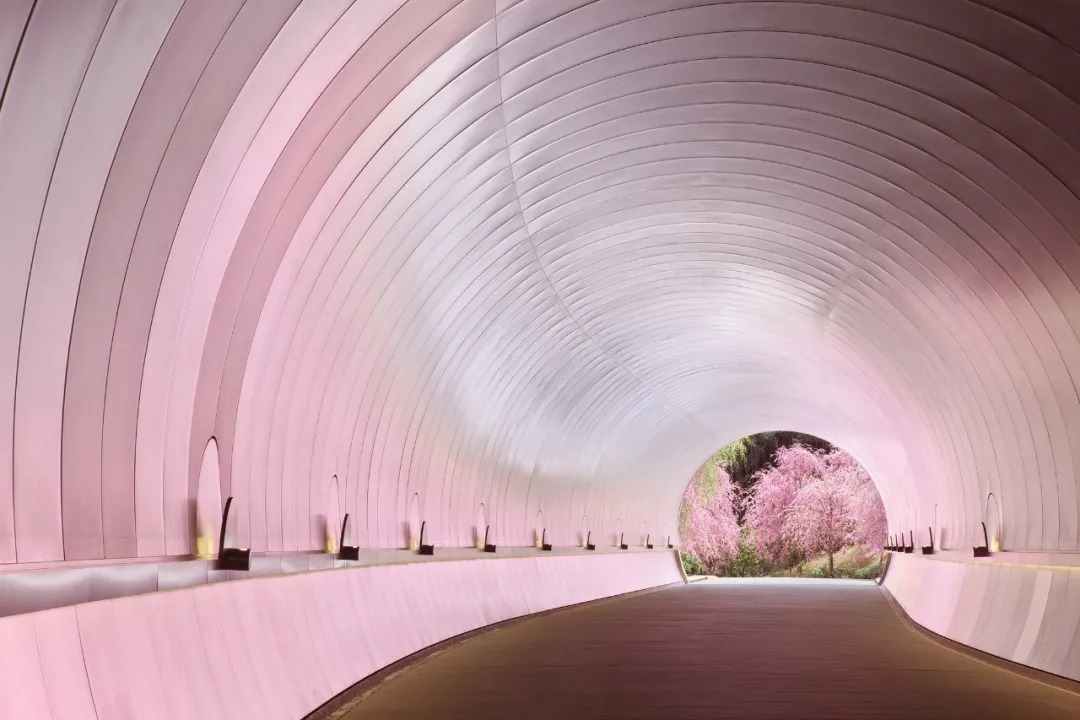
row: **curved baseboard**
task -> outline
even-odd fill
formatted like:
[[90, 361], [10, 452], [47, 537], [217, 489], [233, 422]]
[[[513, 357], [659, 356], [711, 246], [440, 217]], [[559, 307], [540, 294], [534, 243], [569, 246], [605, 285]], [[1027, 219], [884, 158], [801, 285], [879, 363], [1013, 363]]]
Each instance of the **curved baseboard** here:
[[670, 553], [639, 553], [581, 556], [522, 557], [362, 567], [252, 579], [100, 601], [0, 619], [0, 717], [39, 718], [175, 718], [179, 720], [245, 717], [300, 718], [364, 677], [427, 646], [482, 626], [532, 613], [680, 581], [677, 565]]
[[944, 560], [896, 554], [891, 560], [884, 586], [912, 620], [938, 635], [1003, 659], [1072, 680], [1080, 681], [1080, 569], [1069, 567], [1035, 566]]

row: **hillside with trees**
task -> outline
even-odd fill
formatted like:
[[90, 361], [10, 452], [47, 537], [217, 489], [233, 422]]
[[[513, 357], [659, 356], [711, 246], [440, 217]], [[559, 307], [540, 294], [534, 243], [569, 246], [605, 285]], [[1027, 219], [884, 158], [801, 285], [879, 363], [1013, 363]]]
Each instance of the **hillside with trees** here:
[[737, 576], [800, 575], [835, 577], [875, 577], [887, 531], [884, 507], [869, 475], [850, 455], [818, 438], [787, 432], [741, 438], [710, 457], [693, 476], [684, 497], [679, 520], [683, 557], [688, 573]]

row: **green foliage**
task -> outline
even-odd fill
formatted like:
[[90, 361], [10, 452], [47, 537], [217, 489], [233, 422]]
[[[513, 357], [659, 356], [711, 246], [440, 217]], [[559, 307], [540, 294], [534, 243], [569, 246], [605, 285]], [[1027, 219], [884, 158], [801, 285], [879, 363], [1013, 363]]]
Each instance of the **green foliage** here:
[[687, 575], [707, 575], [711, 574], [706, 566], [694, 556], [684, 551], [680, 551], [680, 555], [682, 559], [684, 570]]
[[[692, 482], [699, 477], [701, 478], [701, 495], [700, 499], [703, 505], [707, 505], [713, 501], [720, 489], [720, 474], [726, 466], [725, 451], [741, 442], [744, 438], [723, 448], [705, 461], [692, 478]], [[685, 540], [689, 533], [692, 510], [684, 500], [680, 507], [678, 521], [679, 536]]]
[[685, 571], [689, 575], [713, 575], [723, 577], [764, 577], [778, 574], [773, 566], [755, 551], [744, 530], [740, 537], [736, 554], [727, 560], [711, 567], [692, 554], [685, 552], [681, 552]]
[[749, 463], [749, 452], [754, 443], [752, 436], [746, 436], [733, 441], [715, 453], [709, 460], [726, 468], [730, 475], [742, 469]]
[[753, 546], [744, 535], [740, 540], [737, 554], [732, 558], [711, 568], [689, 553], [680, 551], [686, 575], [713, 575], [723, 577], [784, 577], [878, 579], [882, 570], [882, 558], [859, 547], [848, 547], [834, 555], [834, 573], [829, 576], [827, 555], [806, 559], [793, 556], [789, 561], [780, 566], [774, 566], [754, 550]]
[[[831, 577], [857, 579], [875, 579], [880, 575], [882, 568], [882, 558], [860, 546], [846, 547], [834, 555], [834, 572]], [[814, 577], [825, 578], [830, 577], [828, 571], [828, 555], [821, 555], [776, 574], [792, 577]]]
[[774, 574], [774, 568], [760, 555], [756, 552], [745, 531], [741, 534], [737, 554], [732, 558], [723, 564], [717, 575], [731, 577], [762, 577]]
[[[818, 438], [790, 431], [775, 431], [739, 438], [713, 454], [697, 471], [695, 479], [700, 478], [701, 497], [709, 503], [720, 489], [721, 472], [728, 472], [735, 485], [735, 508], [738, 521], [742, 523], [745, 510], [744, 500], [754, 487], [755, 474], [770, 463], [779, 448], [800, 444], [813, 449], [832, 450], [831, 444]], [[745, 527], [740, 534], [735, 555], [711, 567], [692, 554], [680, 551], [687, 575], [713, 575], [731, 577], [785, 576], [790, 577], [829, 577], [827, 555], [811, 558], [803, 557], [798, 551], [774, 565], [758, 553], [750, 539], [748, 531]], [[883, 566], [880, 556], [858, 546], [845, 548], [834, 555], [834, 569], [832, 577], [846, 578], [877, 579]], [[686, 539], [692, 512], [685, 501], [680, 508], [679, 519], [680, 536]]]

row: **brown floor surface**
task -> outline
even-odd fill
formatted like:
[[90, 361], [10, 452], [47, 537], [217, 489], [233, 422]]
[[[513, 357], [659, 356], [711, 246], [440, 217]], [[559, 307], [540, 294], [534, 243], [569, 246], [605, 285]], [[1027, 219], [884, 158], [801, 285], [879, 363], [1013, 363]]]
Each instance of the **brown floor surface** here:
[[378, 686], [346, 715], [347, 720], [408, 719], [471, 720], [545, 718], [727, 718], [746, 720], [761, 718], [837, 719], [852, 718], [1058, 720], [1080, 718], [1080, 696], [991, 666], [937, 644], [907, 626], [872, 582], [756, 580], [697, 583], [574, 609], [484, 633], [434, 655]]

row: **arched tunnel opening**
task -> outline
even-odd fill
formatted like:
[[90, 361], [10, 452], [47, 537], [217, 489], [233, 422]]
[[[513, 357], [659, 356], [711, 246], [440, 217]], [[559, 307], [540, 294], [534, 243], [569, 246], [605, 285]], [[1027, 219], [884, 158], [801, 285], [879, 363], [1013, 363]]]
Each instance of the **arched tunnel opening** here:
[[679, 510], [679, 549], [683, 572], [689, 576], [752, 577], [781, 576], [878, 579], [884, 569], [882, 553], [891, 546], [885, 509], [872, 478], [851, 454], [818, 437], [789, 431], [771, 431], [743, 437], [716, 451], [695, 471], [683, 495]]
[[[793, 675], [821, 660], [800, 691], [804, 711], [945, 717], [957, 706], [995, 716], [1070, 717], [1070, 684], [1080, 680], [1080, 198], [1080, 23], [1065, 0], [829, 0], [0, 0], [0, 718], [302, 718], [371, 675], [457, 636], [525, 617], [514, 630], [475, 637], [509, 662], [543, 639], [547, 684], [582, 702], [551, 705], [558, 692], [472, 693], [505, 714], [653, 717], [698, 711], [769, 713], [770, 694], [714, 697], [662, 692], [679, 682], [654, 652], [674, 631], [660, 620], [728, 607], [709, 648], [759, 647], [758, 664], [737, 664], [692, 642], [667, 659], [708, 687], [687, 657], [747, 679], [739, 691], [768, 686], [769, 650], [787, 646]], [[802, 617], [793, 587], [686, 584], [677, 559], [681, 495], [702, 459], [740, 435], [779, 427], [810, 433], [848, 451], [875, 481], [888, 521], [884, 577], [829, 599], [840, 630], [799, 643], [769, 634], [772, 619]], [[873, 690], [846, 696], [839, 680], [853, 663], [874, 674]], [[594, 669], [578, 695], [564, 673], [578, 649]], [[655, 674], [616, 673], [622, 693], [596, 670], [612, 657]], [[978, 673], [939, 644], [1010, 666]], [[397, 716], [439, 711], [384, 700], [367, 705]], [[873, 618], [880, 630], [862, 638], [844, 618]], [[431, 695], [434, 705], [467, 707], [462, 697]], [[482, 678], [456, 676], [458, 687], [482, 688]]]

